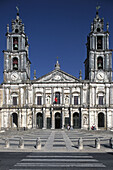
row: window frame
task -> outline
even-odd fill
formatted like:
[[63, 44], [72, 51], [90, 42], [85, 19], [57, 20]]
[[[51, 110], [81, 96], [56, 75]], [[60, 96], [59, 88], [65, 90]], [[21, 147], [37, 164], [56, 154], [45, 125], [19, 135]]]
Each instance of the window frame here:
[[98, 104], [100, 105], [104, 105], [104, 96], [100, 95], [102, 96], [98, 96]]
[[42, 96], [37, 96], [37, 105], [42, 105]]
[[79, 96], [74, 96], [74, 105], [78, 105], [79, 103]]

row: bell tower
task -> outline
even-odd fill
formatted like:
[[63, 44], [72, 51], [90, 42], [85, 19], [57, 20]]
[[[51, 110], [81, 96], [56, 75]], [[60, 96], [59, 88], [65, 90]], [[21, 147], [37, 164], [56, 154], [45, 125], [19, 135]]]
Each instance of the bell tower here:
[[109, 24], [107, 23], [106, 27], [106, 31], [104, 31], [104, 18], [100, 19], [98, 9], [99, 11], [100, 6], [96, 7], [96, 16], [91, 24], [91, 30], [88, 37], [87, 38], [87, 57], [85, 61], [85, 79], [87, 80], [99, 82], [108, 82], [112, 81], [112, 50], [109, 49]]
[[4, 55], [4, 82], [7, 83], [16, 83], [28, 80], [30, 79], [30, 65], [31, 63], [29, 59], [29, 55], [28, 50], [29, 46], [28, 43], [28, 39], [24, 31], [24, 24], [22, 24], [22, 21], [19, 16], [19, 10], [17, 6], [17, 15], [15, 20], [12, 20], [12, 30], [13, 31], [9, 32], [9, 26], [7, 23], [7, 31], [6, 35], [7, 39], [7, 50], [5, 50], [3, 51]]

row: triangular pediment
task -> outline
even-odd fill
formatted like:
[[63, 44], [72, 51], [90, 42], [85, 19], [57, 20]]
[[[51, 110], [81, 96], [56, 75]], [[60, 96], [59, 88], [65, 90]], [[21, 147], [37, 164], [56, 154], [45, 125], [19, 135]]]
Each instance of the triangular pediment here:
[[54, 70], [51, 72], [33, 81], [40, 82], [77, 82], [80, 80], [75, 77], [59, 69], [60, 70]]

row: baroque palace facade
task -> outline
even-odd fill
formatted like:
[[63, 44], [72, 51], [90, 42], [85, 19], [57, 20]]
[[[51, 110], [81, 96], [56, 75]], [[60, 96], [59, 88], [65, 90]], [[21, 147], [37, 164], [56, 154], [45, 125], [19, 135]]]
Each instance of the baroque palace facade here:
[[3, 50], [4, 56], [4, 80], [0, 87], [0, 129], [15, 128], [29, 128], [57, 129], [55, 128], [64, 129], [69, 125], [73, 128], [89, 129], [89, 131], [94, 123], [97, 129], [109, 129], [113, 127], [113, 93], [112, 70], [112, 50], [109, 49], [109, 26], [107, 23], [106, 31], [104, 31], [104, 20], [99, 18], [98, 9], [96, 12], [96, 16], [93, 21], [91, 25], [91, 30], [87, 38], [87, 57], [85, 61], [85, 78], [86, 79], [82, 80], [81, 71], [79, 78], [77, 78], [65, 72], [60, 69], [60, 65], [58, 61], [56, 62], [55, 69], [49, 73], [37, 79], [36, 76], [36, 72], [34, 72], [34, 79], [30, 80], [30, 63], [28, 50], [29, 46], [28, 43], [28, 39], [24, 31], [24, 25], [21, 20], [19, 16], [19, 12], [17, 9], [17, 15], [15, 20], [12, 20], [12, 32], [9, 32], [9, 25], [7, 25], [7, 31], [6, 35], [7, 39], [7, 50]]

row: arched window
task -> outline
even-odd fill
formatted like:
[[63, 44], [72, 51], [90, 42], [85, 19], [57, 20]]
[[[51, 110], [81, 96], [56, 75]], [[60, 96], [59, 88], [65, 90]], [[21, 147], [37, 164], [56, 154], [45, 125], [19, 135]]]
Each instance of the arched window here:
[[100, 36], [97, 36], [97, 49], [102, 49], [102, 38], [104, 37]]
[[14, 37], [13, 40], [13, 50], [18, 50], [18, 37]]
[[98, 57], [97, 62], [97, 68], [99, 69], [103, 69], [103, 58], [102, 57]]
[[14, 57], [13, 60], [13, 70], [18, 70], [18, 58]]

